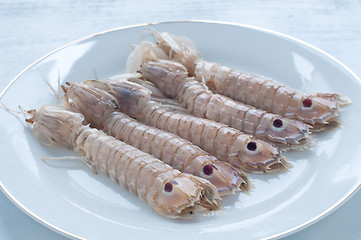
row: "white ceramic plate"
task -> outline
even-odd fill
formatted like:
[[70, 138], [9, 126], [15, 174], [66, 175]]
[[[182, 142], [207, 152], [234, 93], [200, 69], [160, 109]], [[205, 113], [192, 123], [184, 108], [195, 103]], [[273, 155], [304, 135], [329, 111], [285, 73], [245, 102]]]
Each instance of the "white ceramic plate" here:
[[[334, 91], [346, 94], [353, 100], [353, 104], [341, 112], [342, 126], [331, 132], [315, 135], [316, 142], [310, 149], [300, 152], [292, 152], [285, 154], [294, 167], [286, 173], [272, 176], [249, 175], [255, 187], [250, 195], [240, 194], [227, 197], [221, 202], [224, 208], [219, 214], [200, 218], [192, 221], [172, 221], [159, 216], [153, 212], [142, 202], [102, 175], [94, 175], [79, 161], [60, 161], [44, 163], [39, 159], [45, 156], [56, 156], [71, 155], [70, 151], [45, 147], [39, 144], [28, 129], [24, 128], [23, 123], [1, 108], [0, 142], [1, 160], [0, 177], [2, 189], [20, 208], [43, 224], [61, 233], [75, 238], [106, 239], [122, 238], [131, 239], [222, 239], [229, 238], [256, 239], [283, 236], [314, 222], [338, 206], [356, 190], [361, 181], [361, 151], [359, 137], [361, 133], [358, 117], [361, 109], [361, 81], [342, 64], [325, 53], [303, 42], [275, 32], [243, 25], [193, 21], [153, 24], [154, 29], [187, 36], [195, 41], [207, 60], [214, 61], [239, 69], [271, 77], [305, 92]], [[138, 43], [141, 39], [141, 30], [150, 30], [147, 25], [115, 29], [97, 34], [71, 43], [51, 53], [32, 64], [15, 78], [2, 94], [1, 101], [14, 110], [19, 105], [27, 109], [37, 108], [46, 103], [55, 103], [56, 99], [42, 77], [46, 78], [56, 88], [59, 73], [61, 82], [91, 79], [96, 75], [100, 79], [124, 72], [126, 59], [131, 50], [130, 43]]]

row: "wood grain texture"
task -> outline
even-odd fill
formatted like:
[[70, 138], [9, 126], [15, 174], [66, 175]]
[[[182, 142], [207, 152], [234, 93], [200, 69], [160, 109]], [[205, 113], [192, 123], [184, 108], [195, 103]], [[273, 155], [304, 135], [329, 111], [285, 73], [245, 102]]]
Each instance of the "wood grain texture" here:
[[[326, 51], [344, 63], [359, 76], [361, 76], [361, 1], [355, 0], [283, 1], [279, 0], [271, 1], [261, 0], [247, 1], [227, 0], [206, 0], [192, 1], [182, 0], [174, 1], [168, 0], [136, 1], [132, 0], [114, 1], [110, 0], [92, 1], [81, 0], [77, 1], [63, 0], [48, 1], [44, 0], [0, 0], [0, 89], [4, 88], [9, 81], [24, 68], [47, 53], [69, 42], [90, 34], [116, 27], [135, 24], [158, 21], [184, 20], [197, 19], [227, 21], [253, 25], [266, 28], [290, 35], [310, 43]], [[336, 211], [319, 222], [306, 229], [287, 237], [287, 239], [361, 239], [361, 229], [358, 225], [361, 221], [361, 192], [354, 195], [351, 199]], [[0, 239], [65, 239], [37, 223], [19, 210], [6, 198], [4, 194], [0, 193]]]

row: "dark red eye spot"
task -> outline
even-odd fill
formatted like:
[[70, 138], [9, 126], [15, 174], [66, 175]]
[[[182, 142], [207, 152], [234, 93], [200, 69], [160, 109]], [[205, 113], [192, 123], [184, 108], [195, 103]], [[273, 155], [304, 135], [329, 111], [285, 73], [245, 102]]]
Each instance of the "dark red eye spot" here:
[[209, 164], [207, 166], [206, 164], [203, 168], [203, 173], [208, 176], [210, 176], [213, 172], [213, 166]]
[[257, 148], [257, 144], [254, 142], [249, 142], [247, 145], [247, 149], [251, 151], [255, 151]]
[[302, 103], [303, 103], [303, 106], [308, 108], [312, 106], [312, 99], [309, 98], [305, 98]]
[[173, 188], [173, 184], [171, 182], [167, 182], [164, 187], [164, 191], [169, 192], [171, 192]]
[[273, 122], [273, 126], [277, 128], [279, 128], [283, 126], [283, 123], [281, 119], [275, 119]]

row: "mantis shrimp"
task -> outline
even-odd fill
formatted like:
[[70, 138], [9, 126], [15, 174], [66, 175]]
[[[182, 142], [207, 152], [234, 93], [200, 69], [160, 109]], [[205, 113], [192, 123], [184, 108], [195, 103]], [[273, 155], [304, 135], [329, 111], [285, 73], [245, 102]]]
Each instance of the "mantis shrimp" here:
[[225, 95], [233, 99], [276, 114], [290, 118], [296, 119], [306, 123], [312, 126], [312, 131], [321, 131], [326, 128], [328, 123], [337, 121], [337, 118], [340, 111], [340, 107], [351, 103], [350, 99], [344, 95], [336, 93], [322, 93], [308, 94], [300, 92], [274, 80], [252, 74], [240, 72], [218, 64], [201, 60], [196, 62], [195, 69], [195, 76], [200, 81], [204, 81], [207, 86], [214, 92]]
[[60, 105], [44, 105], [38, 110], [31, 110], [27, 112], [31, 117], [26, 120], [31, 126], [33, 132], [40, 142], [49, 145], [58, 144], [72, 149], [82, 155], [89, 165], [93, 166], [108, 176], [114, 181], [140, 198], [148, 203], [151, 208], [156, 212], [168, 218], [180, 218], [199, 211], [210, 210], [216, 210], [219, 206], [218, 202], [219, 196], [216, 187], [207, 180], [186, 173], [182, 173], [150, 155], [141, 151], [98, 130], [83, 124], [84, 118], [81, 114], [75, 113]]
[[185, 37], [175, 35], [165, 32], [152, 31], [157, 43], [156, 45], [149, 42], [142, 42], [129, 57], [127, 71], [139, 70], [141, 64], [153, 60], [162, 59], [173, 60], [181, 63], [187, 68], [189, 75], [195, 77], [198, 81], [203, 83], [211, 90], [216, 93], [225, 95], [235, 100], [275, 114], [301, 121], [312, 126], [311, 131], [321, 131], [327, 128], [329, 123], [337, 122], [338, 116], [340, 111], [340, 107], [351, 103], [351, 101], [347, 96], [336, 93], [319, 93], [309, 94], [300, 92], [274, 80], [253, 74], [240, 72], [218, 64], [204, 61], [194, 42]]

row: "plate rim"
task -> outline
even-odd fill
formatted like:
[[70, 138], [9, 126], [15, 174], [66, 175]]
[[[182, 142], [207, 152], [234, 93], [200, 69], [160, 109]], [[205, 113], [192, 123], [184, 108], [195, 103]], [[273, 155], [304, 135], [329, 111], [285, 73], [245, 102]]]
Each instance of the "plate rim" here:
[[[162, 21], [144, 23], [128, 25], [120, 27], [113, 28], [88, 35], [70, 42], [55, 49], [37, 59], [17, 74], [4, 88], [0, 93], [0, 101], [3, 96], [15, 82], [18, 79], [26, 72], [39, 62], [59, 51], [70, 46], [97, 36], [106, 34], [112, 32], [128, 29], [156, 25], [179, 23], [201, 23], [226, 25], [251, 29], [264, 32], [296, 42], [308, 47], [332, 60], [339, 65], [360, 83], [361, 83], [361, 79], [349, 68], [339, 60], [325, 51], [307, 42], [283, 33], [273, 30], [265, 28], [247, 24], [226, 21], [206, 20], [190, 19], [192, 20], [184, 20]], [[340, 200], [324, 211], [311, 219], [295, 227], [279, 233], [267, 237], [264, 239], [274, 239], [287, 236], [310, 226], [325, 217], [345, 203], [350, 197], [358, 191], [361, 185], [361, 181], [345, 195]], [[75, 234], [66, 231], [48, 222], [35, 214], [27, 208], [10, 193], [1, 181], [0, 184], [0, 188], [5, 195], [21, 210], [29, 216], [44, 226], [64, 236], [73, 238], [74, 239], [86, 239]]]

